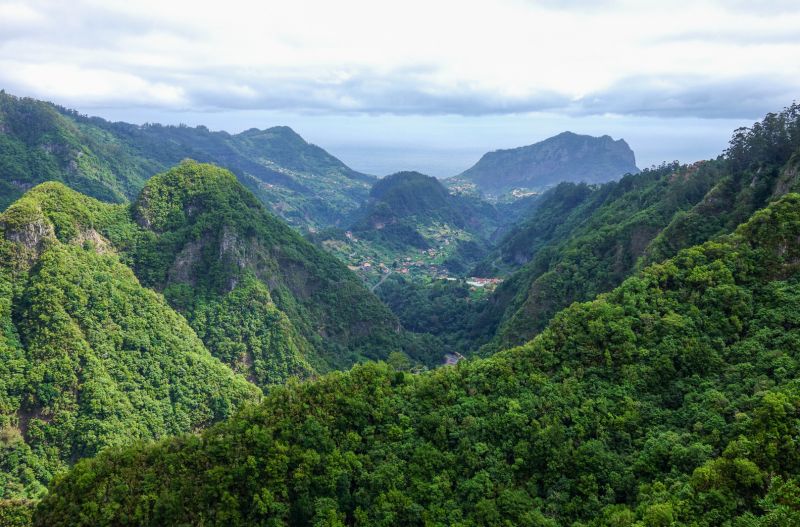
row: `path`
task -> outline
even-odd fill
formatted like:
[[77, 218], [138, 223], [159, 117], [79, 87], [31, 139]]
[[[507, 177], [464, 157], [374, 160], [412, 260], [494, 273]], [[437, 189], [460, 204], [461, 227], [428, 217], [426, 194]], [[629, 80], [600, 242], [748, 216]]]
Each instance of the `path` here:
[[373, 292], [387, 279], [390, 274], [392, 274], [392, 271], [387, 272], [389, 273], [384, 273], [379, 282], [370, 288], [370, 291]]

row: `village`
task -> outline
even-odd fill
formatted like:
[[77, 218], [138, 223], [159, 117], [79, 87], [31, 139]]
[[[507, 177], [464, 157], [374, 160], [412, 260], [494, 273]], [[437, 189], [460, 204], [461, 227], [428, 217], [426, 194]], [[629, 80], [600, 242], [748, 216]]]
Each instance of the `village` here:
[[410, 248], [404, 251], [392, 251], [361, 239], [350, 231], [345, 232], [344, 240], [326, 240], [323, 244], [325, 248], [344, 261], [349, 269], [361, 277], [367, 285], [374, 289], [390, 275], [395, 273], [410, 279], [426, 282], [437, 280], [462, 281], [475, 291], [489, 292], [502, 282], [502, 278], [488, 277], [471, 277], [456, 276], [447, 268], [446, 261], [453, 256], [456, 241], [462, 233], [446, 229], [430, 231], [434, 235], [429, 238], [437, 245], [426, 249], [416, 249]]
[[[454, 276], [444, 263], [452, 254], [453, 240], [449, 238], [442, 238], [439, 246], [426, 249], [411, 249], [402, 253], [385, 251], [363, 242], [348, 230], [345, 234], [347, 245], [326, 243], [327, 247], [346, 261], [348, 269], [359, 275], [366, 283], [374, 288], [385, 280], [388, 275], [395, 273], [409, 278], [426, 282], [436, 280], [463, 281], [474, 290], [492, 291], [504, 279], [472, 276], [468, 277]], [[350, 250], [345, 255], [345, 247]]]

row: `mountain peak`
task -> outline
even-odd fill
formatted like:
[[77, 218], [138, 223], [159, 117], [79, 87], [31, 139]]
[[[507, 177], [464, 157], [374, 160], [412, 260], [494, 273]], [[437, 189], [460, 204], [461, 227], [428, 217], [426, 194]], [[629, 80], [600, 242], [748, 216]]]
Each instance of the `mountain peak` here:
[[611, 136], [605, 135], [597, 137], [566, 131], [540, 142], [511, 149], [502, 149], [487, 153], [472, 167], [450, 181], [456, 183], [471, 182], [481, 191], [490, 195], [500, 195], [518, 188], [533, 190], [542, 190], [563, 181], [600, 183], [612, 180], [627, 173], [635, 173], [639, 171], [636, 166], [634, 153], [623, 139], [614, 140]]

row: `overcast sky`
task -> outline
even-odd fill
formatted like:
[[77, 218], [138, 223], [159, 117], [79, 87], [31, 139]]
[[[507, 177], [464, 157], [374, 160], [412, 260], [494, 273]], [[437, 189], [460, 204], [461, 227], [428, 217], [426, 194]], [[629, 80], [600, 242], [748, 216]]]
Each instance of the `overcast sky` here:
[[162, 0], [40, 1], [0, 1], [0, 87], [11, 93], [46, 99], [94, 115], [123, 121], [202, 124], [232, 132], [287, 123], [355, 168], [381, 175], [399, 169], [416, 169], [439, 176], [452, 175], [468, 167], [486, 150], [529, 144], [565, 130], [627, 139], [642, 167], [668, 160], [690, 161], [715, 156], [724, 148], [732, 130], [800, 98], [800, 1], [713, 1], [495, 0], [480, 2], [465, 0], [360, 0], [220, 2]]

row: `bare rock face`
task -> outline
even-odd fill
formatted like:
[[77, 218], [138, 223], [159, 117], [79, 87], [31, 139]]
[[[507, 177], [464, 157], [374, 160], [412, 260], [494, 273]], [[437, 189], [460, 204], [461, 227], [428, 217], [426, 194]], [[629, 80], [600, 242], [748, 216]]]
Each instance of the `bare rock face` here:
[[0, 228], [5, 239], [18, 245], [20, 249], [21, 260], [29, 265], [37, 259], [48, 243], [56, 239], [53, 225], [38, 208], [26, 207], [21, 207], [14, 210], [7, 211], [0, 222]]
[[95, 251], [100, 254], [105, 254], [114, 252], [111, 242], [104, 237], [94, 229], [89, 228], [80, 230], [71, 243], [83, 246], [90, 244]]
[[16, 226], [12, 229], [6, 229], [5, 234], [5, 238], [10, 241], [21, 244], [28, 249], [37, 251], [41, 248], [42, 242], [46, 239], [55, 237], [53, 227], [46, 219], [42, 218], [40, 220]]

